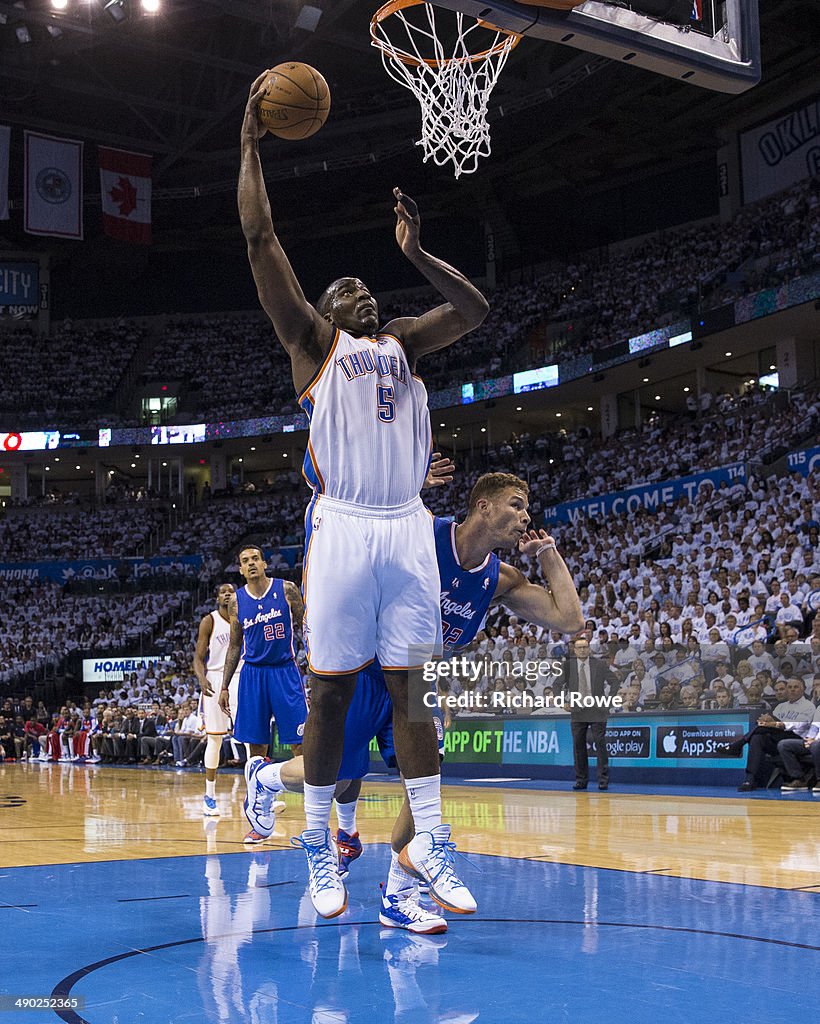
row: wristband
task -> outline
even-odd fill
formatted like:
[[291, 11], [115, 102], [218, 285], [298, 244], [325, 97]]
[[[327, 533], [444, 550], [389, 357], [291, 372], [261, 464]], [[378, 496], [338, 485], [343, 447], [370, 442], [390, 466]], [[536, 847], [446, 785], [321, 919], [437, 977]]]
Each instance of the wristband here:
[[538, 557], [544, 552], [548, 550], [553, 550], [557, 551], [556, 543], [552, 542], [547, 542], [542, 545], [537, 549], [536, 553], [536, 557]]

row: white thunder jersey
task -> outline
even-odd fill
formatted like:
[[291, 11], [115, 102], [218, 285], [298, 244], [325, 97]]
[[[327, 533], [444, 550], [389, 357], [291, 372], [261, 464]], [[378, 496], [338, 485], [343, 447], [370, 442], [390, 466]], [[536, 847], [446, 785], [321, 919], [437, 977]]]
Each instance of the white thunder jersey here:
[[[221, 683], [230, 637], [230, 623], [223, 618], [219, 611], [215, 610], [210, 613], [212, 618], [212, 630], [208, 650], [207, 671], [208, 675], [215, 674]], [[237, 678], [242, 666], [241, 658], [233, 679]]]
[[421, 379], [411, 373], [403, 345], [392, 334], [356, 338], [338, 329], [322, 367], [298, 400], [310, 419], [310, 434], [302, 472], [315, 493], [365, 508], [396, 508], [418, 498], [427, 472], [432, 441], [426, 389]]
[[212, 620], [212, 629], [209, 643], [206, 675], [214, 691], [213, 695], [200, 694], [198, 713], [204, 723], [207, 734], [223, 735], [232, 729], [232, 724], [236, 717], [240, 671], [243, 663], [241, 658], [229, 687], [229, 696], [230, 716], [226, 716], [218, 704], [218, 696], [222, 686], [225, 661], [230, 639], [230, 625], [217, 610], [210, 612]]

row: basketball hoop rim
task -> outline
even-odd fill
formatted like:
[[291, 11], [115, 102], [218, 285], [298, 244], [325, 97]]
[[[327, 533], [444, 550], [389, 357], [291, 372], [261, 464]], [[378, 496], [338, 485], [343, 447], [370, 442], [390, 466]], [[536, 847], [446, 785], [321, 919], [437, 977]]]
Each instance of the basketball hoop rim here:
[[491, 47], [466, 57], [452, 57], [441, 60], [433, 58], [419, 60], [400, 50], [378, 37], [377, 28], [389, 17], [405, 9], [426, 5], [427, 0], [389, 0], [372, 15], [370, 26], [371, 44], [377, 48], [384, 54], [408, 66], [417, 67], [422, 63], [431, 68], [445, 67], [451, 64], [477, 63], [510, 51], [519, 43], [522, 37], [518, 34], [477, 18], [476, 22], [491, 31], [503, 33], [503, 37]]

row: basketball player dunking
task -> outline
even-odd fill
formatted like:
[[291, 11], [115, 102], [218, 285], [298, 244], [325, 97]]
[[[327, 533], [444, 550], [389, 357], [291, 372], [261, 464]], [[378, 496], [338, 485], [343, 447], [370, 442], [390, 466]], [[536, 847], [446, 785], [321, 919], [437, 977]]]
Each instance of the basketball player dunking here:
[[410, 216], [396, 188], [396, 238], [402, 252], [447, 301], [422, 316], [396, 319], [380, 330], [377, 304], [362, 281], [346, 276], [327, 287], [315, 309], [308, 303], [274, 230], [257, 143], [263, 133], [256, 111], [265, 74], [252, 85], [242, 128], [238, 205], [259, 298], [291, 360], [294, 387], [311, 423], [304, 472], [315, 493], [307, 511], [303, 590], [305, 602], [304, 635], [311, 674], [311, 712], [304, 735], [306, 828], [298, 842], [307, 852], [312, 900], [319, 915], [332, 918], [346, 909], [347, 895], [330, 842], [328, 821], [344, 740], [344, 723], [359, 671], [378, 656], [394, 706], [394, 741], [405, 776], [416, 831], [408, 856], [420, 868], [428, 864], [454, 910], [474, 912], [475, 900], [453, 871], [449, 826], [442, 824], [438, 748], [433, 721], [411, 722], [408, 718], [407, 670], [421, 663], [409, 663], [409, 647], [435, 648], [440, 640], [440, 619], [432, 519], [419, 498], [432, 446], [426, 391], [415, 371], [418, 358], [452, 344], [482, 322], [489, 308], [485, 299], [461, 273], [421, 249], [419, 216]]
[[219, 705], [218, 696], [222, 684], [225, 660], [230, 638], [230, 623], [229, 606], [236, 590], [232, 583], [222, 583], [217, 587], [216, 609], [203, 617], [200, 623], [192, 666], [201, 688], [199, 713], [205, 724], [207, 743], [204, 757], [206, 788], [203, 806], [203, 815], [216, 817], [219, 813], [215, 797], [216, 776], [220, 758], [222, 739], [231, 728], [236, 716], [238, 684], [241, 661], [229, 683], [229, 709], [227, 715]]

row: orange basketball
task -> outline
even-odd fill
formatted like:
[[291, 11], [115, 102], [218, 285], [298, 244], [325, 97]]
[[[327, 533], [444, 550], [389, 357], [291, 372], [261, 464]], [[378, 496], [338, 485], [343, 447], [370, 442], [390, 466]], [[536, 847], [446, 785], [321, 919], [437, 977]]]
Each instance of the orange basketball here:
[[297, 62], [286, 62], [273, 68], [264, 86], [264, 93], [257, 107], [259, 122], [274, 135], [283, 139], [298, 140], [308, 138], [321, 128], [328, 116], [330, 108], [330, 95], [329, 88], [323, 76], [311, 66]]

